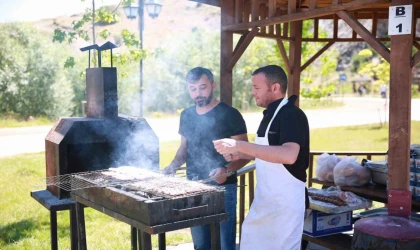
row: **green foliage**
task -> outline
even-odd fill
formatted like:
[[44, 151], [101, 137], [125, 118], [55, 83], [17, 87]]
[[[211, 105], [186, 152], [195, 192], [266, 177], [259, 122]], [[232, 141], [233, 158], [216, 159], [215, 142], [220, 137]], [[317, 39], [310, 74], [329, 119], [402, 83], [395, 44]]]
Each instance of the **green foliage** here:
[[61, 60], [65, 54], [65, 50], [56, 46], [51, 43], [46, 41], [46, 37], [41, 35], [36, 29], [28, 25], [11, 23], [0, 25], [0, 39], [2, 42], [0, 49], [0, 113], [5, 114], [17, 114], [22, 117], [35, 116], [39, 116], [54, 117], [71, 115], [73, 106], [71, 101], [73, 97], [73, 93], [71, 85], [66, 76], [60, 69], [64, 63]]
[[335, 86], [333, 85], [329, 85], [325, 87], [315, 86], [317, 87], [308, 88], [304, 88], [300, 90], [300, 94], [302, 97], [314, 99], [320, 99], [323, 97], [325, 97], [334, 92], [335, 88]]
[[381, 57], [373, 57], [374, 55], [372, 51], [368, 49], [366, 49], [359, 52], [358, 56], [362, 58], [367, 58], [366, 63], [361, 67], [359, 69], [358, 73], [361, 75], [368, 75], [374, 79], [373, 84], [373, 90], [372, 88], [373, 93], [378, 93], [379, 89], [382, 84], [387, 84], [390, 80], [390, 66], [388, 62]]
[[[52, 41], [61, 43], [66, 41], [70, 44], [79, 39], [86, 41], [91, 41], [90, 32], [92, 28], [93, 10], [88, 7], [80, 20], [76, 20], [72, 22], [70, 31], [64, 31], [59, 28], [55, 28]], [[120, 34], [123, 40], [123, 44], [129, 48], [128, 52], [125, 52], [115, 55], [115, 61], [122, 65], [133, 61], [138, 61], [147, 57], [147, 53], [145, 49], [140, 49], [140, 42], [137, 35], [125, 29]], [[95, 11], [95, 26], [98, 31], [96, 35], [105, 40], [113, 34], [107, 29], [100, 30], [98, 26], [104, 26], [113, 24], [120, 21], [120, 17], [118, 16], [117, 9], [107, 6], [109, 7], [102, 7]], [[65, 68], [69, 68], [74, 67], [75, 63], [73, 59], [69, 58], [66, 61]], [[122, 0], [120, 4], [125, 5], [135, 2], [132, 0]]]
[[65, 62], [64, 64], [64, 68], [72, 68], [74, 65], [75, 64], [74, 57], [68, 57]]

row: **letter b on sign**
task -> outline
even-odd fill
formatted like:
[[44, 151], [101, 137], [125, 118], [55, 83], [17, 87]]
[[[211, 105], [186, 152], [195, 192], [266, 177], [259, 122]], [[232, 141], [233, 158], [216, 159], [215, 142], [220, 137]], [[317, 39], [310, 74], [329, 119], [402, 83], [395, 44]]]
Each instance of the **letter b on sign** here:
[[396, 7], [396, 11], [395, 15], [398, 17], [404, 16], [406, 12], [405, 9], [405, 7], [401, 6], [400, 7]]
[[403, 5], [399, 6], [393, 6], [389, 7], [389, 13], [388, 34], [391, 35], [400, 35], [411, 34], [412, 30], [412, 5]]

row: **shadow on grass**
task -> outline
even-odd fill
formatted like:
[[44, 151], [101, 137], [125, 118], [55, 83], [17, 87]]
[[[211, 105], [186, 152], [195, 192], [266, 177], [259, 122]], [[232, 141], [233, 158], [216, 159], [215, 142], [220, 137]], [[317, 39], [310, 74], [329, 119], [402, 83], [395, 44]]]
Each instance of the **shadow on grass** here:
[[0, 227], [0, 242], [1, 242], [6, 245], [9, 244], [14, 243], [24, 238], [32, 236], [31, 235], [32, 231], [36, 230], [38, 226], [38, 223], [31, 219], [27, 219], [7, 224], [3, 226], [2, 224]]
[[376, 130], [380, 130], [385, 128], [385, 126], [375, 125], [361, 125], [359, 126], [350, 126], [345, 128], [345, 130], [350, 131], [359, 131]]

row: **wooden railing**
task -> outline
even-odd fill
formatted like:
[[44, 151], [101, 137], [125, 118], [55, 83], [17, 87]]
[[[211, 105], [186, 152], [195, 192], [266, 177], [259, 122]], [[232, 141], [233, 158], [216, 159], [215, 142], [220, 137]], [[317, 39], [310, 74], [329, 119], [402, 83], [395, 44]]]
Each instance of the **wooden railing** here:
[[[255, 185], [254, 178], [255, 168], [255, 164], [253, 164], [240, 169], [237, 173], [239, 180], [238, 187], [239, 185], [239, 194], [238, 198], [239, 210], [239, 214], [237, 217], [237, 222], [239, 225], [239, 237], [241, 237], [241, 227], [245, 217], [246, 191], [248, 191], [248, 195], [247, 199], [249, 202], [249, 208], [254, 198]], [[365, 156], [365, 159], [371, 160], [373, 156], [385, 156], [387, 152], [344, 152], [327, 152], [330, 154], [334, 154], [338, 156]], [[308, 179], [307, 186], [310, 187], [312, 186], [312, 180], [311, 180], [314, 176], [314, 162], [315, 156], [318, 156], [324, 153], [326, 151], [314, 151], [310, 152], [310, 156], [308, 172]]]

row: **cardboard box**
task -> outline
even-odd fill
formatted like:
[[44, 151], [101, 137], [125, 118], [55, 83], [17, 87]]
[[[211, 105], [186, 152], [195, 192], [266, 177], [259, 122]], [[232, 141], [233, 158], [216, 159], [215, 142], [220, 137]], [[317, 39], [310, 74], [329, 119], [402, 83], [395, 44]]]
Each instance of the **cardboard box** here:
[[338, 214], [329, 214], [313, 210], [310, 215], [305, 218], [304, 227], [304, 234], [314, 237], [318, 237], [322, 236], [335, 234], [343, 232], [352, 230], [352, 211]]

